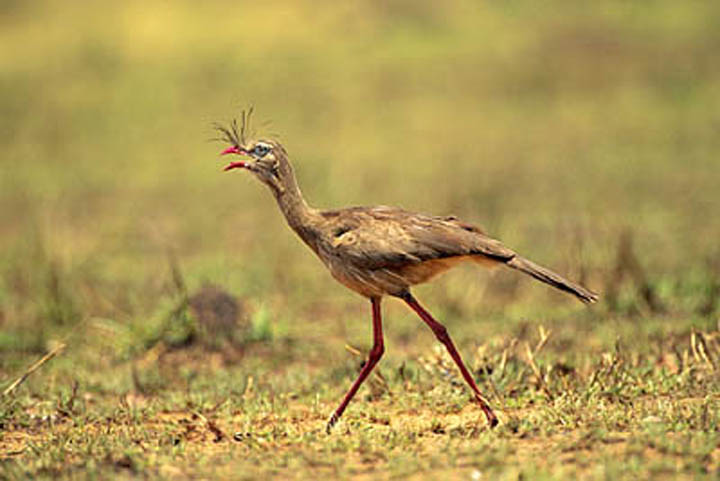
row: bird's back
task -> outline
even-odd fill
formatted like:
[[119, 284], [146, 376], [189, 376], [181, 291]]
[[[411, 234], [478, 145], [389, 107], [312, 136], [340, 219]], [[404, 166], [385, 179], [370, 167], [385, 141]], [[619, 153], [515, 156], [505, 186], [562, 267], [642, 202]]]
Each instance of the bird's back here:
[[329, 268], [334, 277], [350, 288], [367, 296], [392, 295], [400, 293], [411, 286], [425, 281], [461, 262], [469, 260], [477, 262], [494, 264], [506, 262], [516, 254], [496, 240], [487, 237], [479, 227], [463, 223], [452, 217], [436, 217], [411, 212], [397, 208], [380, 206], [376, 207], [357, 207], [335, 210], [321, 211], [315, 234], [317, 241], [314, 249]]

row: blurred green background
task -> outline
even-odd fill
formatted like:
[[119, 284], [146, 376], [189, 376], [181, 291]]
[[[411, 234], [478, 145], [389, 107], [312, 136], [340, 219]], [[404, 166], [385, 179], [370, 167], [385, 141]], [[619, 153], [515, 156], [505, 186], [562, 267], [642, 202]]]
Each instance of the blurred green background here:
[[[105, 3], [5, 0], [0, 5], [0, 345], [2, 352], [41, 352], [50, 337], [65, 335], [82, 322], [99, 320], [122, 330], [131, 325], [141, 332], [177, 300], [177, 273], [191, 292], [206, 282], [223, 286], [292, 338], [317, 339], [328, 333], [369, 343], [366, 304], [334, 281], [286, 226], [266, 188], [242, 172], [222, 173], [212, 122], [229, 120], [250, 104], [255, 105], [257, 133], [278, 134], [290, 153], [307, 197], [317, 207], [383, 203], [436, 214], [454, 214], [478, 224], [523, 254], [604, 292], [620, 289], [601, 309], [628, 316], [653, 310], [685, 314], [711, 323], [717, 309], [720, 221], [720, 65], [719, 2], [484, 2], [181, 2], [135, 1]], [[572, 301], [508, 272], [491, 277], [473, 268], [445, 276], [436, 286], [420, 288], [421, 297], [447, 317], [522, 316], [579, 309]], [[624, 291], [618, 287], [618, 257], [640, 265], [624, 276]], [[416, 329], [418, 322], [402, 309], [390, 307], [400, 323]], [[661, 307], [641, 299], [648, 288]], [[621, 249], [623, 235], [633, 236]]]

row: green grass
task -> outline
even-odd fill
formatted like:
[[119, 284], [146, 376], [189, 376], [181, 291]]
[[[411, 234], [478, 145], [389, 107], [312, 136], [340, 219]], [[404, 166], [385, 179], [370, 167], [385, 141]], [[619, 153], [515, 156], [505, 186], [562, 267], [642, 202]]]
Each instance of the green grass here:
[[[720, 11], [714, 4], [604, 2], [593, 6], [520, 1], [493, 4], [413, 2], [338, 4], [334, 2], [163, 3], [133, 1], [99, 7], [82, 2], [11, 2], [0, 6], [0, 388], [4, 388], [60, 341], [68, 346], [0, 403], [0, 478], [151, 477], [305, 478], [593, 479], [714, 479], [720, 468], [718, 406], [720, 262], [718, 210], [720, 105], [717, 21]], [[446, 325], [503, 421], [496, 431], [487, 431], [461, 380], [426, 328], [400, 302], [385, 302], [387, 350], [378, 372], [360, 392], [331, 436], [324, 434], [324, 423], [352, 381], [371, 342], [368, 303], [336, 284], [286, 226], [267, 192], [247, 175], [222, 173], [211, 123], [231, 118], [250, 103], [256, 105], [258, 133], [278, 134], [291, 154], [306, 196], [316, 206], [385, 204], [475, 221], [524, 255], [602, 292], [603, 302], [589, 309], [511, 272], [486, 273], [462, 268], [417, 291], [418, 298]], [[202, 320], [189, 305], [205, 284], [213, 284], [239, 301], [234, 327]], [[539, 326], [551, 335], [530, 358], [540, 338]]]
[[[557, 319], [544, 345], [537, 347], [542, 334], [521, 320], [502, 331], [498, 328], [482, 342], [468, 338], [469, 329], [459, 331], [467, 361], [500, 414], [501, 426], [488, 432], [481, 412], [470, 402], [462, 380], [443, 351], [432, 347], [431, 336], [424, 332], [403, 355], [394, 341], [385, 361], [330, 436], [324, 433], [326, 419], [359, 366], [360, 358], [340, 351], [338, 341], [300, 343], [282, 339], [248, 344], [238, 351], [213, 351], [198, 347], [173, 350], [158, 344], [142, 357], [100, 365], [78, 361], [78, 352], [53, 361], [53, 367], [29, 379], [16, 396], [2, 400], [4, 471], [10, 477], [36, 476], [51, 478], [82, 472], [91, 476], [125, 475], [263, 477], [274, 475], [295, 478], [323, 475], [345, 477], [445, 476], [462, 479], [474, 472], [503, 479], [521, 476], [555, 479], [571, 476], [630, 479], [657, 475], [695, 477], [717, 473], [720, 418], [717, 367], [720, 345], [718, 335], [692, 331], [693, 342], [677, 328], [658, 335], [657, 328], [668, 323], [652, 319], [642, 325], [611, 321], [619, 339], [613, 342], [601, 330]], [[100, 344], [90, 337], [84, 351], [88, 354]]]

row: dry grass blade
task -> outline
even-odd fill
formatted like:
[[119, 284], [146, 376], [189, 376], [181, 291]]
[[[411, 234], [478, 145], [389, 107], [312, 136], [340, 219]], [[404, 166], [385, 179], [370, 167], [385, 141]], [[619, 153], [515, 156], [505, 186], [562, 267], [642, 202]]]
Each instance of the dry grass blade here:
[[346, 350], [355, 356], [362, 356], [362, 352], [358, 349], [346, 343], [344, 347], [345, 347]]
[[[373, 372], [372, 382], [374, 382], [373, 387], [374, 396], [377, 397], [381, 394], [385, 392], [392, 396], [389, 384], [387, 380], [381, 373], [379, 370]], [[361, 351], [355, 347], [349, 344], [345, 344], [345, 349], [354, 356], [359, 357], [363, 359], [361, 367], [367, 362]]]
[[702, 333], [693, 329], [691, 336], [691, 345], [694, 356], [697, 362], [703, 361], [709, 368], [711, 371], [715, 371], [715, 366], [708, 349], [706, 340]]
[[537, 344], [534, 349], [534, 355], [537, 355], [540, 351], [546, 344], [549, 339], [552, 330], [545, 330], [544, 326], [538, 326], [538, 331], [540, 338]]
[[539, 331], [540, 339], [534, 349], [530, 347], [530, 345], [527, 341], [525, 344], [527, 361], [535, 376], [538, 384], [548, 398], [552, 399], [552, 395], [547, 385], [546, 379], [547, 375], [543, 375], [542, 371], [535, 361], [535, 357], [546, 344], [549, 338], [551, 331], [546, 331], [541, 325], [538, 330]]
[[214, 435], [214, 442], [219, 442], [225, 439], [228, 439], [228, 436], [212, 421], [198, 411], [192, 411], [192, 414], [203, 422], [208, 430]]
[[500, 378], [504, 376], [507, 364], [509, 353], [513, 351], [518, 342], [518, 338], [512, 338], [508, 346], [503, 350], [499, 366]]
[[17, 379], [6, 388], [3, 392], [3, 396], [7, 396], [23, 383], [29, 376], [65, 349], [66, 345], [67, 344], [61, 343], [54, 348], [33, 364]]
[[526, 341], [525, 345], [528, 364], [537, 378], [539, 382], [542, 382], [543, 377], [540, 369], [535, 361], [534, 353], [529, 344]]

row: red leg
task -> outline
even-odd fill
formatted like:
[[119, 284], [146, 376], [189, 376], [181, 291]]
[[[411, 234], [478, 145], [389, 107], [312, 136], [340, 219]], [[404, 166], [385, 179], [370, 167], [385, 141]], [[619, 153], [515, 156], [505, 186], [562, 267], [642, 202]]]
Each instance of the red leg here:
[[476, 401], [480, 406], [484, 413], [491, 428], [498, 424], [498, 419], [479, 390], [474, 380], [464, 364], [449, 335], [445, 326], [436, 321], [429, 312], [425, 310], [411, 294], [408, 292], [402, 295], [402, 299], [413, 309], [432, 330], [440, 342], [444, 344], [447, 350], [460, 370], [465, 380], [472, 390]]
[[374, 343], [369, 355], [368, 360], [362, 368], [360, 374], [347, 393], [339, 406], [332, 415], [327, 424], [326, 430], [328, 434], [343, 413], [349, 403], [356, 393], [363, 382], [373, 369], [383, 355], [384, 349], [381, 315], [381, 298], [371, 298], [372, 306], [373, 330]]

